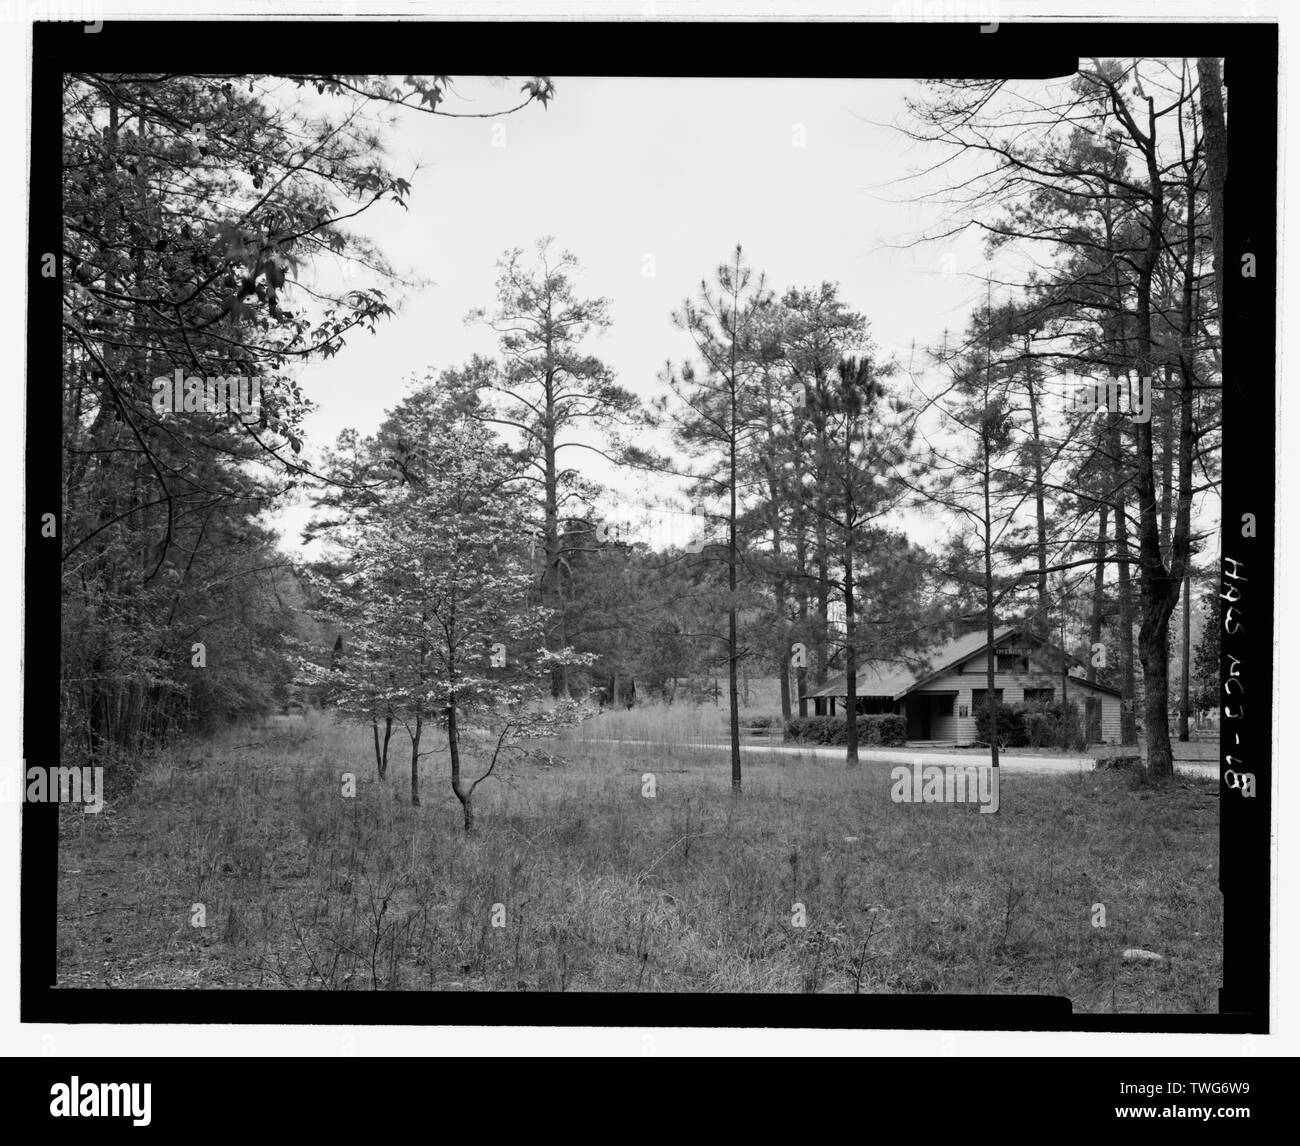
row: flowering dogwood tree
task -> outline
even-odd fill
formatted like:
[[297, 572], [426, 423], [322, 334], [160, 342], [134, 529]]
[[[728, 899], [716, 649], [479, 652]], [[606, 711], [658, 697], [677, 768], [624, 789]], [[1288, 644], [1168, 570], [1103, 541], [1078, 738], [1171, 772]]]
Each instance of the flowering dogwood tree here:
[[[334, 668], [333, 685], [343, 710], [368, 720], [375, 711], [392, 712], [411, 738], [411, 803], [419, 805], [419, 762], [429, 723], [444, 728], [453, 791], [462, 806], [466, 831], [474, 826], [474, 789], [497, 769], [505, 752], [581, 718], [582, 708], [572, 703], [553, 706], [544, 701], [542, 686], [555, 666], [585, 663], [589, 657], [541, 647], [547, 611], [537, 602], [527, 544], [529, 521], [511, 456], [496, 435], [447, 406], [443, 418], [422, 417], [423, 439], [404, 442], [403, 483], [350, 528], [336, 535], [344, 550], [346, 574], [324, 592], [327, 604], [350, 634], [349, 649]], [[491, 732], [496, 744], [480, 775], [471, 781], [462, 732], [467, 726]]]

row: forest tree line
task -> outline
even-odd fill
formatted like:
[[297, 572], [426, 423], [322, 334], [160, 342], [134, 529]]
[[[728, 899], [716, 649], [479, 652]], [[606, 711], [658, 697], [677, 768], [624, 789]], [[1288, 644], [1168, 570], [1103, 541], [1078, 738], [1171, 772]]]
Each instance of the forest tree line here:
[[[1193, 555], [1215, 550], [1192, 505], [1218, 487], [1224, 117], [1217, 61], [1098, 61], [1033, 99], [1003, 81], [928, 83], [909, 105], [905, 130], [938, 156], [948, 149], [968, 165], [949, 189], [951, 228], [926, 238], [941, 243], [969, 226], [984, 231], [992, 267], [1004, 252], [1033, 250], [1033, 273], [985, 284], [967, 325], [901, 363], [884, 356], [835, 281], [773, 289], [737, 245], [673, 313], [677, 339], [650, 395], [624, 386], [589, 345], [613, 321], [611, 300], [585, 296], [578, 260], [549, 240], [501, 257], [496, 297], [469, 317], [492, 331], [497, 353], [432, 372], [368, 434], [344, 433], [317, 465], [304, 461], [298, 363], [340, 352], [350, 335], [388, 318], [394, 270], [347, 223], [381, 199], [404, 204], [412, 185], [376, 162], [379, 128], [363, 114], [372, 103], [438, 115], [446, 77], [410, 77], [396, 88], [364, 77], [278, 77], [315, 91], [323, 109], [309, 114], [266, 98], [264, 77], [66, 77], [62, 736], [66, 748], [131, 758], [165, 735], [266, 712], [306, 678], [373, 730], [381, 767], [395, 726], [406, 732], [416, 761], [430, 724], [456, 739], [458, 717], [485, 738], [476, 770], [509, 743], [561, 727], [596, 680], [621, 672], [664, 700], [708, 697], [713, 677], [726, 677], [735, 789], [741, 788], [738, 718], [741, 668], [779, 679], [782, 714], [807, 713], [806, 695], [842, 670], [852, 697], [857, 666], [876, 658], [915, 659], [952, 627], [1021, 622], [1071, 651], [1110, 650], [1087, 671], [1120, 687], [1128, 734], [1141, 722], [1152, 773], [1170, 775], [1170, 619], [1193, 592]], [[598, 453], [620, 474], [678, 483], [694, 529], [681, 546], [654, 547], [609, 525], [624, 515], [623, 480], [600, 485], [583, 456]], [[256, 422], [203, 413], [157, 416], [149, 382], [178, 368], [195, 375], [257, 374], [263, 394]], [[327, 555], [308, 567], [279, 551], [263, 513], [303, 488], [316, 506], [310, 531]], [[312, 264], [341, 259], [358, 264], [377, 285], [328, 291], [305, 286]], [[1060, 396], [1084, 383], [1123, 397], [1116, 410], [1062, 410]], [[923, 545], [907, 534], [919, 515], [944, 522], [945, 539]], [[538, 77], [508, 115], [554, 91]], [[473, 779], [453, 777], [470, 823]], [[808, 649], [807, 663], [791, 670], [792, 646]]]

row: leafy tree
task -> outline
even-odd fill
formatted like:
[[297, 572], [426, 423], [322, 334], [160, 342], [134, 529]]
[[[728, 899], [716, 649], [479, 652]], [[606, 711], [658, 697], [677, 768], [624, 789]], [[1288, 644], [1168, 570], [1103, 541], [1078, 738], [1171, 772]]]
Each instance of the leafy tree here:
[[[419, 805], [419, 761], [427, 723], [445, 728], [452, 789], [462, 806], [465, 830], [473, 830], [475, 788], [494, 772], [502, 749], [578, 717], [576, 706], [543, 709], [539, 683], [556, 664], [582, 663], [569, 649], [549, 651], [542, 646], [546, 610], [528, 601], [532, 574], [525, 543], [528, 509], [518, 496], [516, 470], [495, 436], [449, 401], [424, 390], [391, 421], [411, 432], [422, 418], [426, 436], [405, 438], [404, 467], [414, 480], [401, 485], [383, 505], [341, 532], [352, 593], [330, 586], [325, 594], [352, 635], [353, 654], [338, 664], [336, 686], [345, 697], [344, 710], [366, 717], [380, 706], [396, 715], [411, 739], [411, 803]], [[485, 771], [471, 781], [465, 769], [463, 733], [466, 727], [492, 727], [499, 738]]]
[[[69, 73], [63, 82], [63, 469], [62, 510], [64, 737], [98, 754], [117, 748], [133, 752], [172, 730], [260, 710], [282, 693], [294, 667], [280, 634], [290, 628], [276, 599], [290, 573], [256, 520], [307, 473], [298, 457], [308, 402], [291, 375], [299, 363], [336, 353], [356, 330], [370, 330], [393, 310], [385, 288], [401, 280], [381, 255], [352, 230], [352, 220], [382, 201], [404, 206], [412, 184], [384, 160], [379, 112], [398, 105], [444, 116], [448, 77], [386, 77]], [[258, 383], [261, 399], [242, 411], [194, 409], [205, 382], [234, 377]], [[361, 270], [340, 288], [328, 283], [331, 265]], [[541, 77], [522, 103], [548, 101], [554, 89]], [[185, 408], [169, 411], [165, 401], [179, 374]], [[206, 666], [195, 665], [194, 644], [205, 645]]]
[[1221, 683], [1222, 679], [1220, 645], [1220, 606], [1218, 594], [1213, 589], [1201, 596], [1200, 607], [1204, 623], [1200, 639], [1195, 650], [1192, 679], [1194, 687], [1192, 698], [1196, 706], [1201, 709], [1213, 709], [1218, 707], [1222, 696]]

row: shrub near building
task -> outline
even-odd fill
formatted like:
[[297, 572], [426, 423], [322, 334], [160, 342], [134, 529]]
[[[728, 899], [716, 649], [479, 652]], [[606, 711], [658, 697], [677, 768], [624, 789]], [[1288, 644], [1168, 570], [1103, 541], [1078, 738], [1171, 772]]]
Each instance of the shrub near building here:
[[[998, 705], [998, 743], [1000, 747], [1046, 747], [1081, 750], [1086, 746], [1086, 738], [1081, 718], [1075, 705], [1058, 701], [1048, 704]], [[990, 718], [988, 705], [983, 705], [976, 711], [976, 733], [979, 741], [986, 744], [990, 742]]]
[[[1028, 742], [1024, 707], [1017, 705], [1000, 704], [997, 708], [997, 742], [1000, 747], [1025, 747]], [[990, 706], [986, 703], [979, 706], [976, 711], [976, 735], [978, 740], [985, 744], [992, 743], [990, 712]]]
[[[847, 719], [842, 716], [815, 716], [811, 717], [793, 717], [785, 723], [784, 739], [788, 741], [835, 745], [845, 745], [847, 741]], [[860, 715], [857, 720], [859, 743], [867, 745], [896, 746], [904, 745], [906, 740], [906, 720], [900, 714]]]
[[1086, 747], [1086, 736], [1082, 718], [1076, 704], [1056, 701], [1049, 704], [1027, 705], [1025, 711], [1026, 742], [1029, 747], [1050, 747], [1080, 751]]

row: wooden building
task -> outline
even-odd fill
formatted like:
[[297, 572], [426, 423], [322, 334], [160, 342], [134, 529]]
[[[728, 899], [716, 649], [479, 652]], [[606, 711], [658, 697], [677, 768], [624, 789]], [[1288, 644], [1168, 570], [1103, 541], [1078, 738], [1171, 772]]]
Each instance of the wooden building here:
[[[977, 740], [975, 710], [986, 701], [988, 643], [983, 631], [966, 634], [929, 649], [910, 664], [898, 662], [871, 662], [859, 667], [856, 677], [857, 709], [860, 715], [894, 713], [906, 716], [908, 741], [967, 743]], [[1119, 690], [1101, 682], [1088, 683], [1083, 663], [1027, 630], [1017, 627], [1003, 627], [995, 632], [995, 689], [1000, 704], [1013, 705], [1036, 701], [1052, 703], [1064, 696], [1080, 710], [1089, 743], [1121, 743], [1121, 702]], [[811, 695], [817, 716], [844, 713], [847, 693], [846, 677], [843, 673]]]

